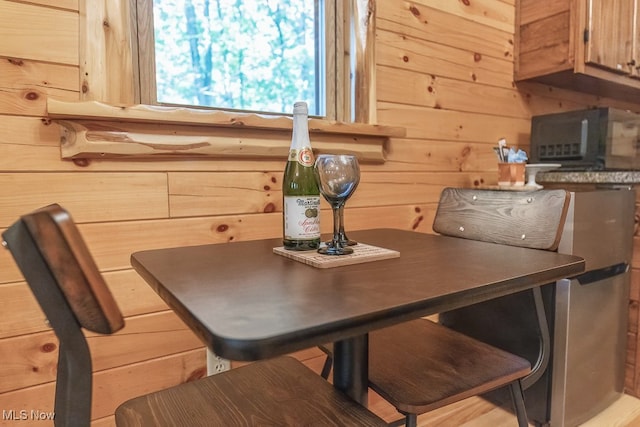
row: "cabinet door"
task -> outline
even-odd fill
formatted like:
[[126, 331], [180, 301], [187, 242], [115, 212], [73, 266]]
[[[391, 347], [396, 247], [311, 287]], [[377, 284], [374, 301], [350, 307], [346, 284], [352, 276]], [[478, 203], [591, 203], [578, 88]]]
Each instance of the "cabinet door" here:
[[588, 0], [587, 17], [588, 40], [585, 47], [585, 63], [602, 67], [617, 72], [626, 74], [631, 73], [634, 65], [632, 61], [634, 40], [634, 16], [636, 0]]
[[640, 0], [634, 0], [634, 13], [633, 42], [632, 55], [633, 61], [633, 66], [631, 72], [631, 76], [635, 78], [640, 78]]

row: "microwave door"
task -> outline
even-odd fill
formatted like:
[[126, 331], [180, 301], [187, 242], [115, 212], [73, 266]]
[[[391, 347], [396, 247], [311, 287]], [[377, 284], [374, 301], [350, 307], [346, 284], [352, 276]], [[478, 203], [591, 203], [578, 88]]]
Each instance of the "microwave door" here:
[[640, 169], [640, 152], [639, 148], [640, 140], [640, 120], [636, 114], [624, 112], [616, 112], [610, 117], [606, 139], [606, 157], [605, 162], [608, 169]]

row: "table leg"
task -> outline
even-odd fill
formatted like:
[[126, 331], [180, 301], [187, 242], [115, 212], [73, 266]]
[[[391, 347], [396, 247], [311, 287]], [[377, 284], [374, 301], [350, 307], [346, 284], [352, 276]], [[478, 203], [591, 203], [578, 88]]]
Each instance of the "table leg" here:
[[333, 378], [334, 386], [345, 393], [364, 406], [367, 407], [368, 377], [368, 334], [363, 335], [339, 341], [334, 343], [334, 368]]

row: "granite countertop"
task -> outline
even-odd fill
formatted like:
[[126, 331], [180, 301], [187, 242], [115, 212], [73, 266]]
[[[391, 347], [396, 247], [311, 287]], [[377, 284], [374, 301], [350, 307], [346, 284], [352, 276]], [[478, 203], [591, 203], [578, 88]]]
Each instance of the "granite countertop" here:
[[559, 171], [541, 172], [536, 175], [536, 182], [541, 183], [573, 183], [578, 184], [582, 183], [587, 184], [640, 184], [640, 170], [622, 170], [618, 171]]

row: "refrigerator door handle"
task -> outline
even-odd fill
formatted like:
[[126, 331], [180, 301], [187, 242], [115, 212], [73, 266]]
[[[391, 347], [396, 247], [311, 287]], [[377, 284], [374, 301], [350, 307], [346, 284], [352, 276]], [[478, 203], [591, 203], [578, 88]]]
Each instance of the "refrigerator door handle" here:
[[597, 269], [588, 271], [577, 276], [575, 278], [580, 285], [586, 285], [622, 274], [626, 273], [629, 269], [629, 264], [626, 262], [619, 263]]

